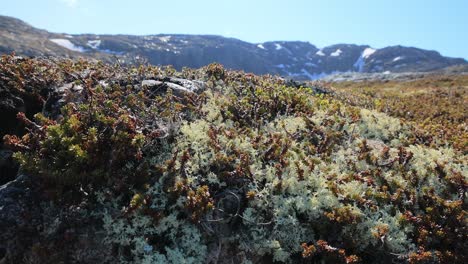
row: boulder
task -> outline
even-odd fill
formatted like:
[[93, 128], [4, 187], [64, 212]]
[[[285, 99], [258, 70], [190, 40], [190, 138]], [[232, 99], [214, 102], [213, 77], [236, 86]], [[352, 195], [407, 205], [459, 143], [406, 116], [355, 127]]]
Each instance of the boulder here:
[[163, 82], [154, 80], [143, 80], [141, 85], [144, 86], [150, 87], [159, 86], [163, 84]]
[[189, 80], [180, 78], [176, 78], [173, 77], [169, 78], [169, 83], [172, 83], [177, 84], [192, 92], [196, 92], [195, 93], [202, 91], [206, 88], [206, 84], [204, 82], [196, 80]]
[[173, 91], [174, 95], [181, 97], [185, 94], [195, 93], [199, 93], [205, 89], [205, 83], [201, 81], [188, 80], [186, 79], [170, 77], [171, 78], [164, 78], [155, 80], [150, 79], [141, 81], [141, 86], [145, 86], [155, 90], [156, 91], [163, 93], [169, 88]]
[[14, 161], [12, 156], [13, 152], [9, 150], [0, 149], [0, 185], [6, 184], [7, 183], [15, 179], [18, 169], [18, 164]]
[[16, 179], [4, 185], [0, 186], [0, 263], [20, 263], [24, 252], [29, 249], [33, 242], [34, 238], [38, 232], [37, 227], [41, 225], [41, 219], [42, 219], [38, 196], [35, 190], [34, 183], [30, 177], [26, 175], [19, 175]]
[[22, 128], [17, 120], [16, 116], [18, 112], [26, 112], [26, 108], [24, 100], [7, 89], [0, 87], [0, 133], [0, 142], [4, 135], [9, 134], [21, 134]]
[[99, 216], [91, 215], [85, 198], [80, 204], [72, 205], [67, 205], [52, 201], [45, 196], [42, 186], [38, 183], [36, 178], [21, 173], [16, 179], [0, 187], [0, 264], [33, 263], [118, 263], [113, 257], [112, 246], [103, 242], [104, 238]]

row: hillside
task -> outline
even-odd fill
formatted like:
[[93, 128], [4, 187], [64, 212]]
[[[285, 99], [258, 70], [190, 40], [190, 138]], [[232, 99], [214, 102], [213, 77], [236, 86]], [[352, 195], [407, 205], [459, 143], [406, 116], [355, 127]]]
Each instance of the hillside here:
[[382, 80], [363, 80], [362, 82], [350, 81], [330, 82], [320, 84], [327, 86], [329, 90], [334, 92], [334, 97], [348, 104], [382, 112], [394, 117], [403, 119], [413, 124], [417, 129], [419, 136], [432, 144], [449, 144], [468, 155], [468, 75], [446, 74], [431, 74], [421, 76], [415, 79], [399, 81], [386, 79]]
[[[18, 122], [0, 123], [5, 140], [1, 163], [2, 181], [0, 188], [0, 263], [467, 263], [467, 156], [446, 138], [434, 141], [421, 135], [420, 128], [409, 122], [388, 115], [379, 109], [361, 108], [356, 93], [350, 93], [350, 101], [344, 100], [338, 92], [316, 84], [308, 86], [266, 75], [262, 76], [227, 70], [217, 63], [196, 70], [154, 66], [125, 66], [85, 60], [3, 57], [0, 62], [0, 90], [3, 118]], [[18, 170], [11, 159], [20, 164]], [[462, 80], [452, 80], [460, 85]]]
[[114, 61], [118, 57], [123, 63], [140, 64], [146, 61], [154, 65], [173, 65], [178, 71], [184, 67], [199, 68], [214, 62], [222, 63], [226, 68], [242, 70], [256, 74], [275, 74], [299, 80], [306, 80], [317, 79], [334, 73], [347, 72], [362, 72], [366, 73], [381, 72], [423, 72], [439, 70], [451, 66], [468, 64], [465, 59], [444, 57], [437, 52], [410, 47], [394, 46], [375, 49], [367, 45], [340, 44], [319, 48], [307, 42], [291, 41], [275, 41], [263, 43], [249, 43], [237, 39], [206, 35], [151, 35], [143, 36], [121, 35], [96, 35], [90, 34], [76, 35], [52, 33], [37, 29], [17, 19], [0, 16], [0, 53], [10, 53], [14, 50], [18, 55], [37, 56], [64, 56], [72, 58], [84, 57], [98, 59], [106, 61]]

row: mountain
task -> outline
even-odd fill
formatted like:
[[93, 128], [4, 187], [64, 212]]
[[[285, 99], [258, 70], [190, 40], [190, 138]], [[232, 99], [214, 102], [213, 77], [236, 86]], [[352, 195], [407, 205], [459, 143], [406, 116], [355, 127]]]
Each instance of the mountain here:
[[219, 62], [228, 68], [239, 69], [257, 74], [275, 74], [300, 80], [315, 79], [332, 74], [346, 72], [423, 72], [439, 70], [451, 66], [468, 64], [465, 59], [444, 57], [438, 52], [403, 46], [392, 46], [379, 49], [374, 49], [368, 45], [338, 44], [325, 47], [320, 49], [308, 42], [292, 41], [276, 41], [254, 44], [236, 39], [212, 35], [188, 35], [172, 34], [139, 36], [129, 35], [107, 35], [85, 34], [74, 35], [54, 33], [35, 28], [18, 19], [4, 16], [0, 16], [0, 53], [10, 53], [14, 51], [19, 55], [36, 56], [57, 56], [75, 58], [80, 57], [93, 58], [105, 61], [113, 61], [117, 59], [124, 63], [140, 63], [144, 61], [157, 65], [172, 65], [179, 70], [183, 67], [197, 68], [213, 62]]

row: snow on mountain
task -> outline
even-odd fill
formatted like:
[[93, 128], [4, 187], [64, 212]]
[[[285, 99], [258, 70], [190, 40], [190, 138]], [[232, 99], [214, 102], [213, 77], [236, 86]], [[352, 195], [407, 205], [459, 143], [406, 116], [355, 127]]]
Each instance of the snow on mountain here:
[[56, 44], [66, 48], [73, 51], [81, 52], [85, 52], [86, 50], [82, 47], [74, 45], [70, 40], [66, 39], [49, 39]]
[[341, 55], [342, 51], [341, 49], [337, 49], [336, 51], [330, 54], [330, 56], [337, 57]]
[[90, 40], [87, 42], [87, 46], [91, 47], [93, 49], [98, 49], [99, 45], [100, 47], [101, 41], [102, 40], [97, 39], [99, 40]]
[[171, 37], [172, 36], [162, 36], [164, 37], [159, 37], [159, 38], [162, 42], [166, 42], [170, 41]]
[[365, 60], [369, 58], [370, 56], [376, 52], [376, 49], [369, 48], [365, 48], [361, 55], [354, 64], [354, 68], [356, 68], [358, 72], [363, 72], [363, 71], [365, 64]]
[[367, 48], [363, 51], [362, 56], [365, 60], [366, 59], [370, 57], [370, 56], [376, 52], [376, 50], [377, 49]]
[[386, 72], [433, 71], [456, 65], [468, 65], [466, 59], [445, 57], [437, 52], [410, 47], [398, 46], [383, 47], [377, 50], [365, 45], [359, 45], [342, 43], [318, 48], [310, 43], [301, 41], [271, 41], [254, 44], [236, 39], [210, 35], [174, 35], [168, 34], [137, 36], [131, 35], [109, 35], [52, 33], [34, 28], [26, 23], [7, 17], [0, 16], [0, 24], [5, 26], [0, 27], [0, 54], [15, 52], [20, 55], [27, 56], [63, 56], [71, 58], [85, 57], [111, 62], [117, 60], [132, 63], [140, 63], [140, 57], [155, 65], [172, 65], [179, 70], [184, 67], [199, 68], [216, 61], [231, 69], [236, 69], [257, 74], [275, 74], [286, 77], [301, 80], [316, 79], [337, 72]]
[[323, 56], [325, 56], [325, 52], [324, 54], [322, 50], [320, 50], [316, 52], [316, 55]]

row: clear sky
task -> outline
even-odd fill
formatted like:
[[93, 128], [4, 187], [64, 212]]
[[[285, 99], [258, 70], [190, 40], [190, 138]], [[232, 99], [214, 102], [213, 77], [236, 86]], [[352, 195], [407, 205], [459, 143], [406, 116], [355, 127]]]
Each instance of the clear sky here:
[[368, 44], [375, 48], [398, 44], [436, 50], [447, 56], [468, 58], [468, 0], [291, 0], [287, 1], [269, 0], [128, 0], [0, 0], [0, 14], [19, 18], [34, 26], [54, 32], [67, 33], [132, 34], [137, 35], [167, 33], [200, 34], [213, 34], [236, 38], [253, 43], [276, 40], [295, 40], [308, 41], [319, 47], [340, 43]]

